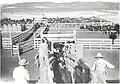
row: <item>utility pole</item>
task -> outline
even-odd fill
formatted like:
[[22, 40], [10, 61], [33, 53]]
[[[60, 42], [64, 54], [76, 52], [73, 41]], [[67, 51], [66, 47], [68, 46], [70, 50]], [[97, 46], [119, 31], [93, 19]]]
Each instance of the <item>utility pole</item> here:
[[76, 50], [76, 45], [77, 41], [76, 34], [76, 29], [77, 28], [73, 29], [74, 36], [72, 37], [74, 37], [75, 45], [75, 52]]
[[12, 39], [12, 34], [10, 30], [9, 32], [10, 36], [10, 40], [11, 48], [11, 56], [13, 56], [13, 50]]
[[[9, 34], [10, 34], [10, 41], [11, 41], [11, 56], [13, 56], [12, 34], [11, 34], [11, 30], [9, 31]], [[12, 19], [13, 19], [13, 12], [12, 12]], [[14, 29], [12, 28], [12, 29]], [[13, 26], [12, 27], [13, 27]]]
[[43, 83], [48, 84], [52, 84], [53, 82], [53, 80], [51, 76], [53, 76], [50, 74], [52, 74], [50, 70], [49, 62], [48, 57], [48, 46], [46, 42], [45, 43], [41, 43], [39, 49], [39, 55], [40, 65], [39, 69], [40, 73], [39, 72], [40, 80], [39, 79], [38, 84], [42, 83], [41, 84]]

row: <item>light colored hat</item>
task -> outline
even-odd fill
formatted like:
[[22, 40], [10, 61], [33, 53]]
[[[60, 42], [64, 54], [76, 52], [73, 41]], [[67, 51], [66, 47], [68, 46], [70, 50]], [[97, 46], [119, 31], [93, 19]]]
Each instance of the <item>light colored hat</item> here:
[[101, 53], [97, 53], [97, 57], [96, 55], [95, 58], [103, 58], [102, 54]]
[[19, 65], [26, 65], [30, 62], [25, 59], [23, 59], [19, 61]]
[[67, 46], [68, 46], [68, 43], [65, 42], [64, 45]]

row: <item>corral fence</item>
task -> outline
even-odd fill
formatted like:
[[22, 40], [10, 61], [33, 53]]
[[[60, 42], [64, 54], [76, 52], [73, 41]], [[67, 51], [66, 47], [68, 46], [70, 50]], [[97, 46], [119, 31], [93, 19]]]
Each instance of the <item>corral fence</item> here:
[[110, 25], [114, 25], [110, 22], [83, 22], [81, 23], [49, 23], [50, 27], [59, 28], [80, 28], [80, 26], [84, 26], [82, 27], [92, 25], [93, 26], [97, 26]]
[[[19, 51], [20, 55], [33, 49], [34, 49], [34, 39], [32, 38], [34, 38], [34, 34], [36, 30], [36, 27], [35, 30], [33, 26], [32, 29], [31, 29], [27, 32], [28, 34], [26, 37], [22, 37], [25, 39], [22, 43], [22, 41], [16, 44], [20, 45], [19, 46]], [[28, 40], [25, 40], [31, 36], [32, 35], [28, 35], [31, 34], [33, 35], [33, 37]], [[44, 26], [43, 28], [45, 28]], [[41, 28], [42, 28], [42, 27], [41, 26]], [[23, 32], [23, 34], [24, 34], [24, 33]], [[38, 35], [37, 34], [37, 36], [38, 36]]]
[[[75, 43], [83, 45], [83, 49], [120, 49], [120, 39], [116, 39], [114, 40], [114, 44], [112, 44], [112, 40], [110, 39], [96, 39], [92, 38], [94, 39], [77, 39], [77, 42]], [[71, 38], [66, 39], [68, 38], [59, 38], [61, 39], [55, 38], [48, 38], [48, 40], [53, 41], [63, 42], [70, 41], [75, 40]], [[34, 49], [38, 49], [41, 42], [41, 39], [39, 38], [35, 38], [34, 41]]]
[[10, 24], [6, 25], [5, 23], [2, 27], [2, 33], [6, 32], [4, 33], [8, 32], [7, 33], [11, 32], [9, 31], [14, 32], [21, 32], [21, 28], [20, 24], [11, 24], [13, 25]]
[[35, 30], [34, 27], [31, 28], [25, 31], [20, 34], [13, 37], [7, 38], [2, 38], [2, 45], [3, 49], [11, 49], [12, 47], [12, 45], [16, 45], [16, 44], [28, 39], [32, 34]]
[[35, 38], [34, 41], [34, 49], [39, 49], [41, 42], [41, 38]]
[[19, 45], [17, 43], [16, 45], [12, 45], [12, 54], [11, 52], [12, 56], [18, 56], [19, 61], [20, 59], [20, 58]]
[[34, 49], [34, 41], [35, 40], [31, 39], [30, 40], [19, 43], [18, 42], [20, 53], [20, 54], [24, 53], [30, 50]]
[[12, 47], [12, 42], [11, 38], [2, 38], [2, 48], [5, 49], [11, 49]]
[[[115, 25], [111, 22], [83, 22], [79, 23], [49, 23], [50, 27], [54, 29], [56, 28], [57, 29], [73, 29], [74, 28], [79, 29], [77, 28], [82, 29], [81, 27], [84, 27], [84, 29], [88, 30], [83, 32], [94, 32], [94, 31], [98, 32], [102, 32], [103, 34], [107, 34], [108, 35], [112, 33], [112, 32], [117, 32], [112, 30], [113, 29], [109, 30], [105, 30], [102, 28], [101, 28], [98, 30], [94, 29], [96, 28], [92, 28], [94, 25], [95, 27], [100, 26], [98, 27], [102, 26], [100, 27], [106, 26], [110, 25], [108, 26], [112, 25], [111, 26]], [[92, 30], [87, 29], [86, 27], [88, 26], [92, 25], [90, 26], [93, 26], [91, 28]], [[116, 33], [116, 34], [117, 34], [118, 33]]]
[[36, 29], [32, 26], [31, 28], [25, 31], [20, 34], [13, 37], [12, 40], [12, 44], [16, 44], [26, 40], [29, 39], [34, 32], [35, 30]]
[[112, 40], [110, 39], [77, 39], [77, 44], [82, 44], [85, 50], [86, 49], [120, 49], [120, 39], [116, 39], [114, 40], [114, 44], [112, 44]]

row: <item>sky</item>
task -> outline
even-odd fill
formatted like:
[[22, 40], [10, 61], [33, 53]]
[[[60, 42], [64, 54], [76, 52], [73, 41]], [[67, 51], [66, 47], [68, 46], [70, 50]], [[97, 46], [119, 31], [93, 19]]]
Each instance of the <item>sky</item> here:
[[12, 4], [26, 2], [49, 2], [47, 1], [52, 2], [58, 3], [69, 2], [73, 2], [77, 1], [86, 2], [94, 2], [98, 1], [105, 2], [119, 2], [119, 0], [0, 0], [0, 4]]

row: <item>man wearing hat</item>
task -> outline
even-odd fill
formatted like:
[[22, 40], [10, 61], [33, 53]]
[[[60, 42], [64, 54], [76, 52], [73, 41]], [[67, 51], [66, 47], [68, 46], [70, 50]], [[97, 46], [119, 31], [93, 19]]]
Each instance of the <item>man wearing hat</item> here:
[[[111, 64], [107, 61], [102, 58], [104, 58], [101, 53], [97, 53], [97, 56], [95, 56], [96, 60], [94, 63], [92, 68], [91, 69], [95, 74], [97, 78], [98, 78], [102, 81], [103, 81], [104, 84], [106, 84], [106, 76], [105, 78], [106, 74], [106, 70], [108, 69], [115, 68], [115, 66]], [[95, 80], [94, 79], [94, 81], [95, 81]]]
[[29, 62], [25, 59], [23, 59], [19, 61], [19, 65], [21, 66], [15, 68], [13, 72], [13, 78], [15, 79], [14, 84], [28, 84], [28, 82], [26, 81], [30, 80], [30, 76], [28, 71], [29, 70], [25, 69], [25, 67]]

